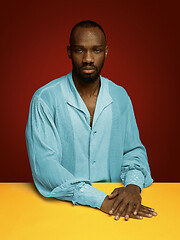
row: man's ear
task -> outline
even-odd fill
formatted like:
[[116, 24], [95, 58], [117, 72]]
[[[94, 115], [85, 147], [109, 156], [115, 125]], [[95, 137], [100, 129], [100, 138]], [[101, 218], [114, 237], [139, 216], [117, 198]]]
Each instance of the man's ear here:
[[67, 53], [69, 58], [71, 59], [72, 58], [71, 55], [71, 50], [70, 46], [67, 46]]
[[105, 57], [106, 59], [109, 49], [109, 47], [107, 45], [105, 48]]

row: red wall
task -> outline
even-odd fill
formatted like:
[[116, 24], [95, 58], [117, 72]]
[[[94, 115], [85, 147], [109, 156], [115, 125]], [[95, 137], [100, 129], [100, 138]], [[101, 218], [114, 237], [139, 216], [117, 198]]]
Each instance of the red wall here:
[[0, 181], [32, 181], [31, 173], [26, 150], [24, 133], [27, 120], [30, 101], [35, 90], [50, 81], [67, 73], [71, 70], [71, 63], [66, 54], [66, 46], [68, 42], [69, 33], [73, 25], [79, 21], [89, 19], [99, 22], [103, 26], [106, 33], [110, 50], [102, 75], [123, 86], [128, 91], [133, 103], [142, 141], [147, 149], [153, 180], [158, 181], [179, 181], [179, 136], [180, 132], [179, 124], [180, 120], [179, 107], [179, 80], [180, 46], [179, 32], [180, 22], [178, 1], [139, 0], [99, 1], [95, 0], [87, 1], [46, 1], [17, 1], [11, 1], [1, 2], [0, 26], [1, 31], [0, 44], [1, 48], [0, 67], [1, 78], [0, 99], [1, 119], [0, 117], [1, 137]]

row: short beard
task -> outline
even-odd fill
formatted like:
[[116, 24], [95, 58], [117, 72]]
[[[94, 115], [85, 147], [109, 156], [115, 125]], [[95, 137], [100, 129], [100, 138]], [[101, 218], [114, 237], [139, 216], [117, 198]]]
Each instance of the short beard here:
[[82, 75], [80, 71], [76, 71], [75, 67], [74, 69], [74, 63], [73, 66], [73, 71], [80, 80], [85, 84], [91, 84], [95, 82], [97, 82], [95, 81], [99, 78], [101, 71], [101, 70], [104, 64], [104, 60], [100, 68], [98, 69], [99, 68], [95, 67], [96, 68], [96, 72], [95, 75], [91, 76], [90, 73], [88, 76], [88, 73], [85, 77], [83, 74]]
[[91, 84], [95, 82], [96, 82], [96, 81], [99, 77], [100, 75], [100, 71], [98, 71], [95, 75], [91, 76], [90, 74], [85, 76], [84, 77], [81, 73], [74, 71], [79, 79], [85, 84]]

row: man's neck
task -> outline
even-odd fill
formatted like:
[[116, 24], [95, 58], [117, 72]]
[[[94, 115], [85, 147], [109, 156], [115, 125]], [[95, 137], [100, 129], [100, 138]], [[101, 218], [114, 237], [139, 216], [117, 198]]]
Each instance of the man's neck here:
[[81, 97], [87, 97], [98, 96], [99, 91], [100, 87], [100, 75], [98, 78], [95, 82], [91, 83], [87, 83], [87, 84], [85, 83], [80, 79], [72, 72], [72, 75], [75, 86]]

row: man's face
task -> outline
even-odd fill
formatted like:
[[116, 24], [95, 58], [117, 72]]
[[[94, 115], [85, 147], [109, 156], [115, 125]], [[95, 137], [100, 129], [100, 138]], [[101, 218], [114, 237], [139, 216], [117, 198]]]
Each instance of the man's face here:
[[72, 39], [71, 46], [67, 48], [68, 52], [68, 56], [72, 59], [73, 71], [73, 72], [77, 78], [81, 80], [85, 83], [93, 83], [99, 78], [102, 67], [103, 67], [104, 61], [107, 55], [108, 49], [107, 45], [106, 47], [105, 39], [104, 35], [100, 29], [96, 27], [92, 28], [81, 28], [79, 27], [74, 31]]

